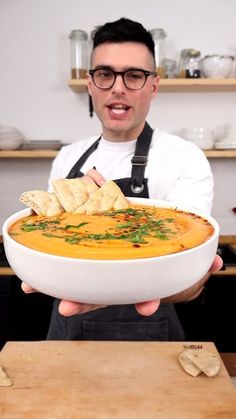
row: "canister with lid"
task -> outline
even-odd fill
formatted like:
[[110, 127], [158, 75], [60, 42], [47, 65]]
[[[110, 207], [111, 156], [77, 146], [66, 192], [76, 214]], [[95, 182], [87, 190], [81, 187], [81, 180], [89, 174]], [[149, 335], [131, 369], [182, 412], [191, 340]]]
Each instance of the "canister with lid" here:
[[164, 29], [160, 28], [154, 28], [149, 31], [152, 36], [155, 46], [155, 54], [156, 66], [156, 70], [159, 76], [163, 78], [165, 77], [165, 69], [163, 65], [163, 61], [165, 58], [166, 53], [165, 50], [165, 39], [167, 36], [167, 34]]
[[201, 72], [199, 66], [199, 59], [200, 61], [201, 52], [194, 49], [183, 49], [181, 51], [179, 65], [179, 77], [182, 78], [200, 78], [201, 76]]
[[71, 43], [71, 79], [78, 79], [85, 78], [88, 67], [88, 61], [89, 49], [88, 36], [87, 32], [82, 30], [78, 29], [76, 30], [72, 30], [69, 36]]

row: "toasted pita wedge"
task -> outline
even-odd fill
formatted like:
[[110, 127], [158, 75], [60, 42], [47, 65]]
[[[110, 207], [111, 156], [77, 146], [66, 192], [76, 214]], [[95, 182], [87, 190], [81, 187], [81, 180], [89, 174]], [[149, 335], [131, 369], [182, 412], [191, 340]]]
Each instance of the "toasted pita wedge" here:
[[185, 353], [185, 357], [187, 357], [194, 365], [196, 367], [199, 369], [209, 377], [213, 377], [213, 376], [217, 375], [220, 369], [220, 361], [217, 355], [213, 353], [206, 350], [200, 349], [190, 349], [184, 351]]
[[100, 188], [94, 183], [88, 183], [79, 178], [73, 179], [56, 179], [52, 180], [52, 185], [55, 193], [58, 199], [65, 210], [70, 213], [75, 213], [78, 208], [89, 200], [89, 198]]
[[108, 181], [92, 195], [89, 199], [85, 204], [80, 206], [75, 212], [77, 214], [84, 214], [82, 213], [92, 214], [96, 212], [112, 210], [125, 209], [129, 207], [129, 203], [116, 183], [112, 181]]
[[3, 387], [12, 386], [13, 384], [12, 380], [9, 378], [3, 368], [0, 365], [0, 387]]
[[184, 351], [180, 353], [178, 358], [180, 363], [185, 371], [189, 374], [195, 377], [201, 374], [202, 373], [201, 369], [197, 368], [192, 362], [186, 355], [186, 351]]
[[38, 215], [49, 216], [55, 216], [60, 214], [64, 212], [64, 210], [56, 196], [53, 192], [51, 193], [44, 191], [39, 190], [35, 190], [33, 191], [28, 191], [23, 193], [20, 197], [20, 201], [24, 203], [27, 206], [33, 209]]

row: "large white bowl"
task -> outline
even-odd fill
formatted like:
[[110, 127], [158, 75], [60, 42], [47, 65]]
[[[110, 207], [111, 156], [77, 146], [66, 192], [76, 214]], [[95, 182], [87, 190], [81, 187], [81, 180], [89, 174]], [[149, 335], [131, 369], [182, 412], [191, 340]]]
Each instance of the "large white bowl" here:
[[16, 128], [0, 124], [0, 150], [14, 150], [19, 148], [23, 144], [24, 140], [23, 134], [17, 129]]
[[213, 136], [212, 130], [207, 128], [199, 127], [185, 127], [181, 129], [181, 135], [183, 138], [192, 142], [202, 149], [209, 149], [213, 148], [214, 141]]
[[223, 78], [227, 78], [231, 75], [233, 68], [234, 61], [234, 57], [229, 55], [220, 55], [214, 54], [216, 55], [208, 55], [204, 57], [201, 61], [201, 66], [204, 77], [209, 78], [218, 79]]
[[204, 243], [194, 248], [173, 254], [149, 258], [124, 260], [97, 260], [79, 259], [57, 256], [33, 250], [22, 245], [13, 240], [8, 233], [9, 227], [16, 221], [31, 214], [31, 210], [27, 209], [16, 213], [8, 218], [3, 225], [3, 237], [6, 255], [11, 267], [19, 278], [39, 291], [55, 297], [72, 301], [78, 301], [86, 303], [109, 304], [127, 304], [146, 301], [169, 296], [187, 289], [203, 277], [209, 269], [214, 259], [217, 249], [219, 233], [218, 223], [212, 218], [190, 208], [177, 206], [173, 203], [142, 198], [129, 198], [131, 202], [168, 208], [176, 208], [201, 215], [209, 221], [214, 228], [214, 234]]

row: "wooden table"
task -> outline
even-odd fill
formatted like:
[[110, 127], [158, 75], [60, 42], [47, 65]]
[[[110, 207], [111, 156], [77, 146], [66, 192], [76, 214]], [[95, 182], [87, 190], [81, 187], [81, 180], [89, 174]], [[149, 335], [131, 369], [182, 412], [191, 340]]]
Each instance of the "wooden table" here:
[[207, 418], [236, 419], [236, 391], [223, 364], [218, 375], [212, 379], [202, 375], [195, 378], [186, 374], [177, 361], [178, 353], [185, 347], [194, 345], [214, 352], [218, 352], [212, 343], [162, 342], [133, 342], [46, 341], [42, 342], [8, 342], [0, 354], [0, 363], [14, 383], [12, 387], [0, 387], [0, 418], [25, 418], [52, 419], [56, 418], [73, 419], [109, 419], [113, 418], [126, 419], [194, 419]]

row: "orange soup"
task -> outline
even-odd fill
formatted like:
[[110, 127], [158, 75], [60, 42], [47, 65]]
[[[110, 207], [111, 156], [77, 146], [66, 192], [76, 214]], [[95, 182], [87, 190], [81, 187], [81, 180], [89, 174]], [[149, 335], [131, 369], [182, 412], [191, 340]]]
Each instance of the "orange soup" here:
[[213, 226], [205, 219], [195, 214], [178, 210], [133, 204], [130, 208], [87, 215], [81, 214], [77, 215], [65, 213], [55, 217], [47, 217], [34, 214], [23, 218], [19, 220], [11, 226], [9, 233], [12, 238], [23, 245], [41, 252], [73, 258], [92, 259], [129, 259], [153, 257], [183, 251], [197, 246], [207, 240], [214, 232]]

